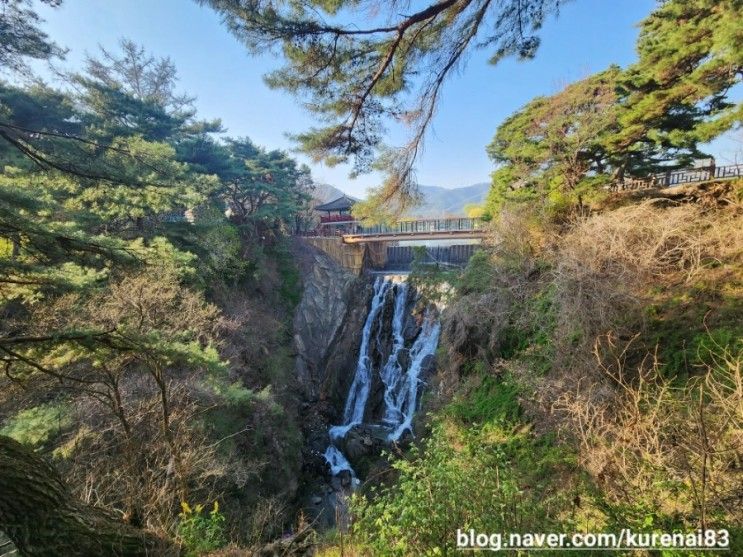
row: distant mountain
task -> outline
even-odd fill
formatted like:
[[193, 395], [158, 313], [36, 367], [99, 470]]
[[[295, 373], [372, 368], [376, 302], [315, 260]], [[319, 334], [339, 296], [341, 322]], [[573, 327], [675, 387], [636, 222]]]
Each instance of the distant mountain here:
[[442, 217], [447, 216], [465, 216], [465, 206], [472, 204], [481, 204], [485, 199], [490, 186], [488, 182], [483, 182], [464, 187], [449, 189], [436, 186], [429, 186], [421, 185], [420, 189], [424, 200], [422, 204], [409, 212], [411, 216]]
[[329, 184], [315, 184], [315, 189], [313, 193], [313, 198], [322, 204], [336, 199], [347, 194], [341, 190]]
[[[485, 199], [490, 186], [488, 182], [483, 182], [464, 187], [450, 189], [436, 186], [420, 185], [420, 190], [423, 195], [423, 203], [408, 212], [408, 216], [418, 217], [423, 216], [430, 217], [465, 216], [465, 206], [472, 204], [481, 204]], [[321, 203], [326, 203], [347, 194], [341, 190], [329, 184], [316, 184], [316, 188], [313, 194], [314, 199]]]

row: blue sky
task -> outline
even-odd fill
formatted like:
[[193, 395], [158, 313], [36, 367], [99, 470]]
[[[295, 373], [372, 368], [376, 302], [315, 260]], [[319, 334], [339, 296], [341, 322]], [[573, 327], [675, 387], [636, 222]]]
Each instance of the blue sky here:
[[[254, 57], [227, 31], [213, 11], [188, 0], [66, 0], [61, 8], [53, 9], [42, 7], [39, 11], [46, 20], [44, 28], [57, 43], [71, 49], [62, 67], [79, 68], [86, 52], [95, 53], [99, 44], [113, 50], [121, 37], [130, 38], [154, 54], [171, 57], [179, 71], [181, 90], [196, 96], [199, 115], [205, 118], [220, 117], [231, 136], [247, 136], [265, 147], [289, 149], [293, 146], [284, 134], [304, 130], [314, 123], [311, 118], [289, 94], [269, 89], [262, 81], [262, 75], [281, 63], [270, 55]], [[554, 93], [569, 82], [603, 69], [613, 62], [625, 66], [635, 60], [634, 44], [637, 36], [637, 23], [649, 13], [655, 4], [655, 0], [575, 0], [564, 5], [558, 18], [548, 21], [541, 32], [542, 44], [535, 60], [524, 62], [507, 60], [496, 66], [487, 64], [488, 50], [474, 52], [463, 70], [446, 84], [433, 128], [427, 137], [425, 151], [417, 166], [419, 183], [447, 187], [458, 187], [488, 180], [493, 167], [484, 151], [500, 122], [536, 95]], [[367, 188], [377, 184], [379, 177], [373, 174], [349, 180], [347, 167], [330, 168], [311, 164], [315, 180], [332, 184], [353, 195], [362, 196]], [[740, 144], [730, 139], [719, 149], [731, 157]]]

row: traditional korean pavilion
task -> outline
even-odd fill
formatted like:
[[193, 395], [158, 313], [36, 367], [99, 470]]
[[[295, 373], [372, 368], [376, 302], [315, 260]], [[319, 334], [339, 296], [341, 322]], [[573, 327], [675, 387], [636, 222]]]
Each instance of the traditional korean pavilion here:
[[344, 195], [327, 203], [315, 206], [315, 210], [321, 213], [326, 213], [320, 215], [320, 225], [326, 232], [331, 234], [344, 232], [353, 228], [356, 221], [351, 213], [351, 209], [356, 202], [353, 198]]

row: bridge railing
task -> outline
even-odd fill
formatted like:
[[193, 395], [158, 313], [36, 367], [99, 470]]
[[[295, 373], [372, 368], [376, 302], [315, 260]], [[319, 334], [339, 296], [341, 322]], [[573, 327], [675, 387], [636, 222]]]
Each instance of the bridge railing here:
[[392, 225], [383, 225], [359, 226], [352, 232], [347, 234], [355, 236], [374, 235], [398, 235], [422, 233], [453, 232], [465, 232], [476, 231], [484, 229], [485, 224], [481, 219], [475, 218], [452, 218], [448, 219], [429, 219], [421, 220], [401, 221]]
[[696, 183], [720, 179], [728, 179], [732, 178], [743, 177], [743, 164], [725, 166], [689, 169], [678, 170], [655, 174], [646, 177], [638, 178], [634, 178], [628, 177], [618, 184], [621, 189], [637, 189], [653, 187], [670, 187], [683, 184]]

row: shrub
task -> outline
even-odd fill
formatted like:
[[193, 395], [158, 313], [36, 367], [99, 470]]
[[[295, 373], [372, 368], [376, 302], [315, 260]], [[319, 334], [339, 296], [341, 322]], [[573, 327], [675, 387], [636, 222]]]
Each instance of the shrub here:
[[470, 259], [459, 282], [459, 289], [462, 294], [477, 293], [482, 293], [487, 291], [492, 288], [494, 271], [490, 254], [483, 250], [479, 250], [474, 253]]
[[215, 501], [212, 510], [207, 514], [203, 514], [203, 505], [198, 504], [192, 507], [186, 502], [181, 503], [182, 511], [179, 515], [179, 520], [177, 528], [177, 536], [187, 549], [187, 555], [197, 555], [218, 549], [224, 546], [227, 542], [224, 524], [225, 518], [219, 511], [219, 503]]
[[738, 346], [718, 346], [701, 374], [681, 383], [665, 376], [657, 359], [649, 358], [635, 368], [626, 363], [627, 346], [614, 350], [622, 353], [598, 360], [600, 367], [620, 389], [610, 399], [597, 397], [591, 389], [566, 394], [556, 406], [572, 416], [573, 431], [581, 445], [581, 461], [589, 472], [601, 480], [611, 517], [617, 527], [661, 527], [666, 530], [729, 527], [743, 520], [740, 507], [736, 502], [743, 491], [743, 479], [739, 473], [740, 449], [743, 444], [743, 416], [740, 411], [743, 404], [743, 350]]
[[656, 207], [651, 201], [589, 218], [580, 222], [560, 238], [552, 272], [556, 299], [560, 309], [558, 320], [564, 330], [582, 330], [589, 347], [595, 337], [631, 320], [639, 321], [642, 303], [646, 301], [648, 286], [670, 279], [688, 283], [714, 261], [740, 244], [741, 238], [734, 222], [724, 227], [724, 220], [707, 216], [697, 207], [687, 205], [665, 209]]
[[421, 448], [412, 448], [409, 458], [392, 463], [400, 477], [394, 485], [376, 492], [374, 487], [368, 496], [354, 496], [351, 507], [355, 517], [351, 542], [366, 548], [365, 555], [456, 555], [456, 530], [473, 528], [479, 532], [573, 531], [573, 500], [581, 478], [574, 475], [574, 459], [560, 447], [535, 436], [520, 422], [516, 387], [508, 381], [502, 383], [488, 376], [473, 393], [449, 405], [434, 422], [431, 434]]
[[448, 414], [468, 424], [496, 423], [503, 424], [514, 423], [520, 415], [520, 409], [518, 399], [518, 387], [509, 379], [501, 381], [491, 376], [485, 376], [475, 389], [449, 405]]

